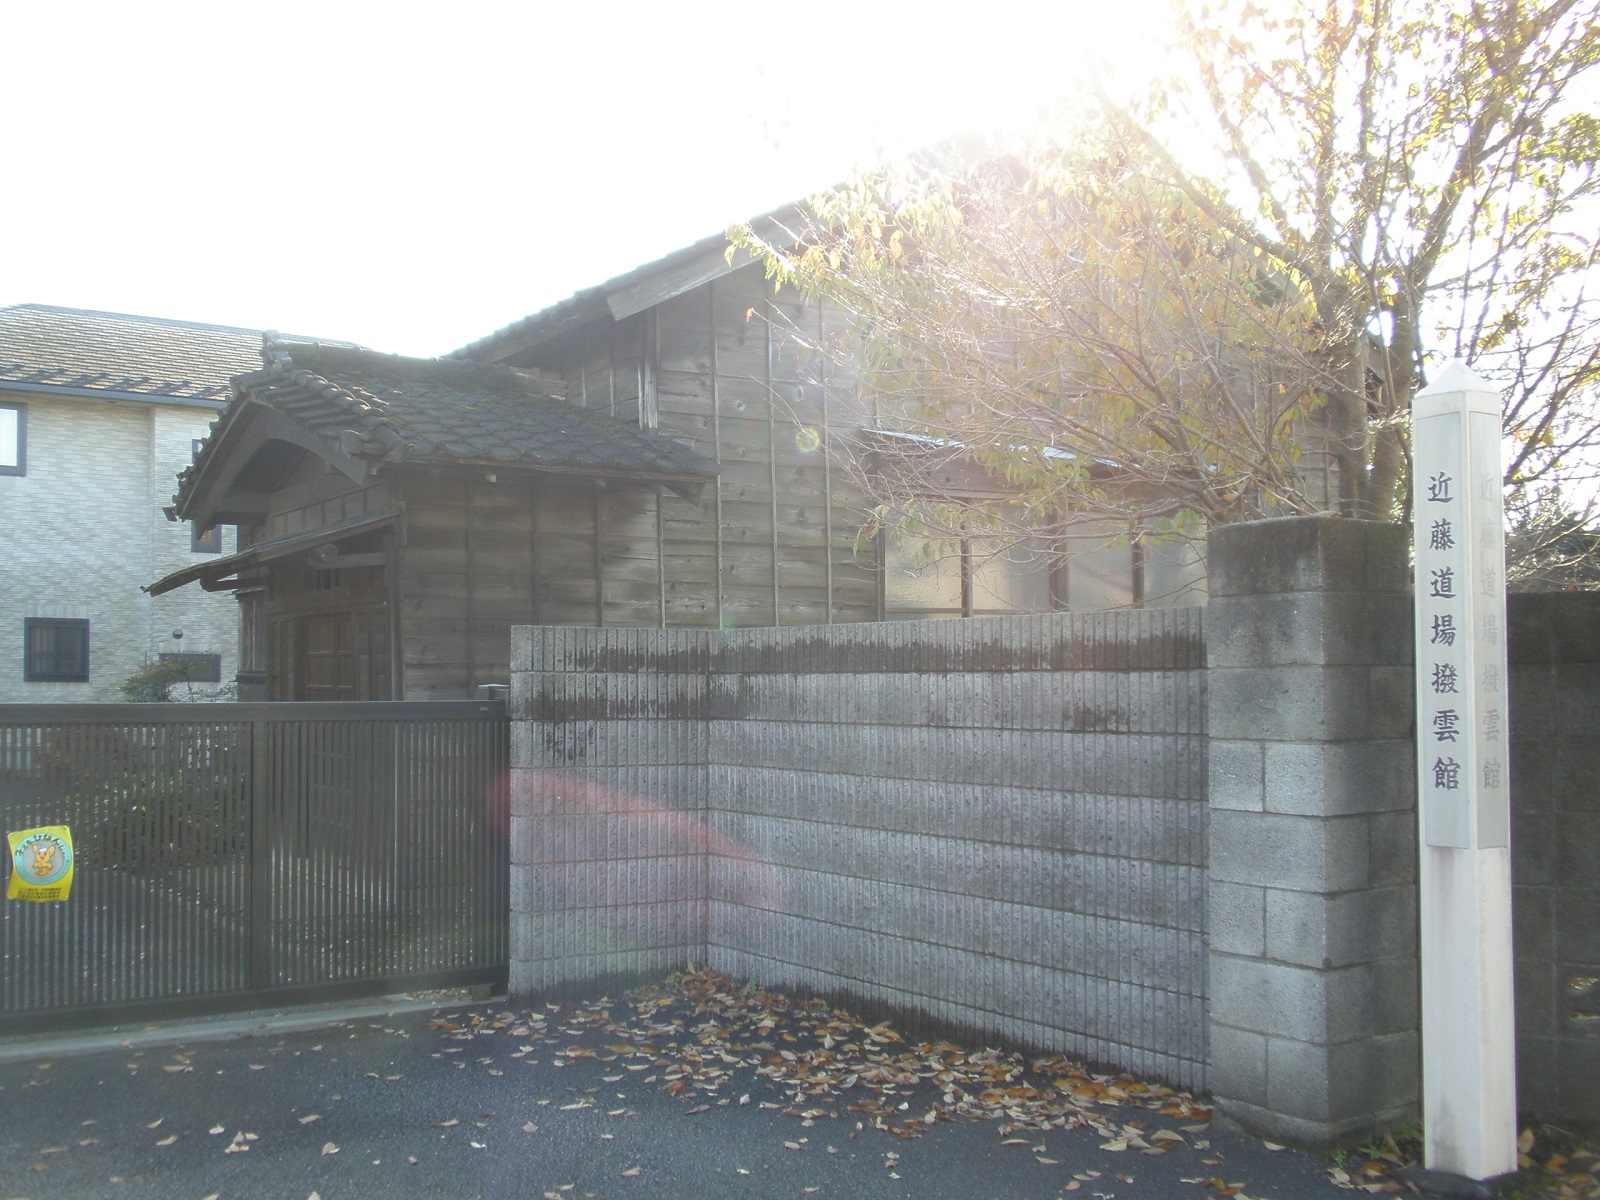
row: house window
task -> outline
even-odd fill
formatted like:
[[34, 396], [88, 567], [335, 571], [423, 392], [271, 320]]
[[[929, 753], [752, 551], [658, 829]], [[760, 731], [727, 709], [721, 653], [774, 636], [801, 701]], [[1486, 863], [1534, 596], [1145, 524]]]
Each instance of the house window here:
[[1076, 526], [1065, 540], [1065, 598], [1069, 609], [1075, 612], [1100, 611], [1141, 605], [1143, 598], [1142, 545], [1135, 539], [1130, 540], [1121, 536], [1122, 531], [1116, 525], [1088, 523]]
[[978, 536], [949, 539], [937, 555], [925, 540], [912, 536], [888, 537], [884, 549], [884, 606], [886, 619], [922, 619], [1048, 611], [1052, 608], [1049, 545], [1042, 539], [1025, 539], [1009, 543], [1003, 538]]
[[159, 658], [162, 663], [175, 662], [183, 664], [187, 669], [184, 677], [188, 682], [203, 683], [221, 683], [221, 655], [217, 653], [160, 653]]
[[964, 579], [966, 575], [965, 556], [960, 542], [931, 558], [926, 544], [920, 539], [904, 536], [888, 540], [884, 550], [884, 612], [888, 619], [918, 619], [960, 617], [966, 612]]
[[0, 403], [0, 476], [7, 475], [20, 476], [26, 474], [26, 406], [15, 403]]
[[89, 621], [85, 619], [43, 618], [25, 618], [24, 629], [25, 656], [24, 681], [87, 681], [89, 677]]

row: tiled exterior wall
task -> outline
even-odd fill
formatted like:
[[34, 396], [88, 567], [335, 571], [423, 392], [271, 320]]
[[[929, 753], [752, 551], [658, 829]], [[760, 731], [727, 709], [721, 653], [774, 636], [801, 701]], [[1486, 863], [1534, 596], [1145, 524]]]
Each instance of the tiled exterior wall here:
[[1551, 1119], [1600, 1123], [1600, 592], [1509, 596], [1508, 610], [1510, 676], [1513, 828], [1512, 836], [1519, 1107]]
[[[196, 562], [235, 553], [236, 530], [230, 526], [222, 527], [220, 555], [198, 554], [192, 550], [191, 525], [167, 520], [163, 509], [173, 503], [178, 473], [191, 463], [193, 440], [204, 437], [216, 413], [204, 409], [152, 406], [149, 411], [149, 534], [150, 576], [140, 584], [150, 583]], [[142, 652], [153, 658], [161, 652], [221, 653], [223, 684], [233, 681], [237, 671], [239, 605], [232, 592], [207, 593], [196, 583], [156, 597], [145, 597], [150, 604], [149, 631]], [[183, 629], [181, 645], [170, 637], [173, 629]]]
[[[219, 652], [223, 655], [222, 678], [227, 682], [236, 671], [237, 617], [233, 595], [185, 588], [153, 601], [140, 587], [192, 561], [189, 526], [167, 521], [161, 507], [170, 504], [178, 472], [190, 459], [191, 439], [203, 436], [214, 413], [211, 409], [140, 403], [73, 402], [39, 395], [0, 391], [0, 399], [26, 404], [26, 475], [0, 477], [0, 666], [0, 702], [109, 702], [121, 699], [118, 687], [128, 675], [161, 652]], [[23, 681], [23, 622], [26, 617], [87, 618], [90, 622], [90, 679], [86, 683]], [[170, 636], [173, 628], [185, 631], [180, 647]], [[225, 532], [224, 553], [232, 552], [231, 531]]]
[[[610, 975], [706, 961], [740, 976], [841, 994], [987, 1035], [1199, 1086], [1204, 1075], [1203, 894], [1204, 689], [1199, 609], [715, 632], [522, 629], [513, 648], [513, 990], [525, 993]], [[696, 893], [695, 854], [706, 862], [706, 890]]]

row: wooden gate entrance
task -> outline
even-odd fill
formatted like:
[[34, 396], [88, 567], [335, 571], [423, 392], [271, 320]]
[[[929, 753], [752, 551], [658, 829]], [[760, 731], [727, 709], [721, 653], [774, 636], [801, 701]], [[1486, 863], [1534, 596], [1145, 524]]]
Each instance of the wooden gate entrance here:
[[78, 868], [69, 900], [57, 903], [4, 902], [0, 920], [0, 1033], [142, 1019], [177, 1012], [217, 1011], [449, 986], [504, 985], [508, 957], [507, 720], [500, 702], [0, 706], [0, 831], [65, 824], [74, 837]]

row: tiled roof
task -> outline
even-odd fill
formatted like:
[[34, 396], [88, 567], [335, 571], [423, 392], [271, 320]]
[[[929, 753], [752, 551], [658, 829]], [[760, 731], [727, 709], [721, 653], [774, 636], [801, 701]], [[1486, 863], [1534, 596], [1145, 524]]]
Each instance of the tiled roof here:
[[645, 433], [595, 412], [575, 407], [549, 394], [560, 380], [503, 366], [387, 355], [364, 350], [285, 342], [269, 336], [261, 352], [268, 365], [236, 380], [237, 396], [199, 451], [194, 464], [180, 477], [180, 499], [187, 496], [240, 412], [251, 402], [278, 410], [343, 454], [395, 461], [518, 466], [566, 473], [636, 475], [655, 479], [698, 482], [716, 476], [717, 464], [676, 441]]
[[229, 377], [260, 367], [261, 331], [177, 320], [28, 304], [0, 308], [0, 389], [8, 383], [133, 395], [224, 402], [229, 398]]

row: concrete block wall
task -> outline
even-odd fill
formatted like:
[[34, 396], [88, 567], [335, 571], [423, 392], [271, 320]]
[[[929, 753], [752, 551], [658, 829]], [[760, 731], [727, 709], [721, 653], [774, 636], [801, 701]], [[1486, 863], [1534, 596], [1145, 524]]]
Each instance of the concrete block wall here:
[[704, 821], [707, 735], [705, 700], [710, 647], [704, 631], [519, 627], [512, 631], [511, 944], [510, 986], [514, 995], [558, 994], [610, 978], [646, 976], [706, 960], [707, 863], [718, 850]]
[[1221, 1115], [1253, 1130], [1305, 1143], [1325, 1143], [1414, 1115], [1419, 1097], [1418, 991], [1411, 617], [1407, 528], [1332, 518], [1290, 518], [1224, 528], [1210, 537], [1210, 603], [1207, 612], [1210, 782], [1208, 955], [1210, 1006], [1210, 1084]]
[[[705, 961], [768, 984], [798, 984], [1210, 1090], [1222, 1119], [1285, 1139], [1324, 1144], [1416, 1117], [1419, 1097], [1416, 860], [1408, 530], [1330, 518], [1292, 518], [1213, 532], [1210, 608], [746, 631], [517, 629], [513, 644], [513, 988], [522, 995]], [[1600, 1118], [1600, 595], [1513, 596], [1508, 611], [1520, 1107], [1558, 1121]]]
[[1203, 953], [1204, 682], [1201, 671], [1200, 609], [740, 630], [720, 642], [711, 674], [709, 820], [725, 839], [771, 869], [771, 887], [751, 888], [747, 870], [712, 863], [709, 961], [737, 976], [840, 995], [1011, 1044], [1043, 1048], [1193, 1086], [1202, 1086], [1205, 1060]]
[[1569, 1122], [1600, 1123], [1600, 592], [1511, 595], [1508, 599], [1508, 652], [1510, 663], [1513, 892], [1519, 1107], [1526, 1112]]
[[1200, 609], [735, 631], [517, 629], [513, 642], [513, 991], [531, 995], [594, 979], [706, 961], [740, 976], [849, 995], [1015, 1044], [1038, 1046], [1199, 1088], [1204, 1080], [1204, 701]]

